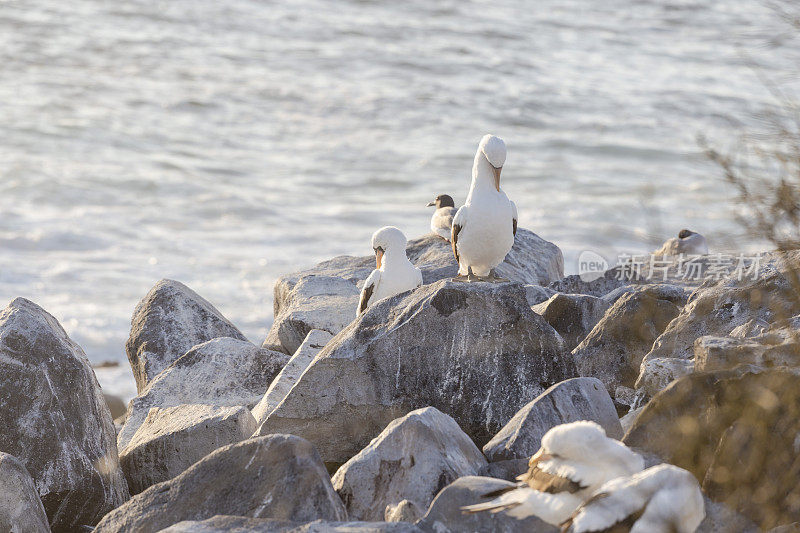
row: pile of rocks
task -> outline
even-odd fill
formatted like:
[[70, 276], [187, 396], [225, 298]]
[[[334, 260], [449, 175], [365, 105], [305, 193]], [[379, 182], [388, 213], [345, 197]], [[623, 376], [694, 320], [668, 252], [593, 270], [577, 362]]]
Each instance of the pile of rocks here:
[[262, 346], [253, 345], [210, 303], [177, 281], [161, 280], [136, 307], [126, 348], [139, 393], [130, 403], [118, 434], [86, 356], [49, 314], [28, 300], [14, 299], [0, 317], [0, 531], [77, 531], [92, 525], [95, 531], [437, 531], [558, 531], [535, 517], [521, 519], [506, 512], [463, 515], [460, 508], [511, 484], [552, 426], [589, 419], [646, 456], [650, 465], [667, 461], [692, 471], [708, 496], [704, 531], [754, 531], [800, 520], [796, 464], [800, 378], [800, 303], [790, 267], [798, 257], [767, 256], [756, 279], [723, 278], [692, 286], [678, 279], [652, 283], [618, 280], [612, 271], [592, 283], [563, 275], [563, 260], [558, 247], [520, 229], [514, 248], [497, 272], [513, 281], [502, 284], [450, 282], [457, 269], [448, 245], [433, 235], [410, 241], [407, 255], [424, 272], [425, 286], [378, 302], [354, 319], [360, 285], [370, 272], [371, 258], [339, 257], [278, 281], [275, 288], [275, 322]]

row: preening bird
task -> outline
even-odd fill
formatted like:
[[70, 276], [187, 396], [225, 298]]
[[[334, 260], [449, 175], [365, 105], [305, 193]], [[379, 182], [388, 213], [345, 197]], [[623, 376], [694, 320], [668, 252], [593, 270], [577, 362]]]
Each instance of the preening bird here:
[[566, 533], [693, 533], [705, 518], [704, 500], [697, 481], [691, 473], [672, 465], [662, 464], [628, 477], [611, 480], [605, 484], [562, 525], [562, 531]]
[[515, 205], [500, 188], [500, 174], [506, 159], [506, 148], [502, 139], [492, 135], [486, 135], [481, 140], [473, 163], [471, 187], [465, 205], [458, 210], [453, 221], [451, 236], [452, 248], [459, 266], [457, 281], [508, 281], [497, 277], [494, 268], [502, 262], [513, 245], [517, 227], [517, 209]]
[[549, 430], [542, 439], [540, 449], [529, 461], [529, 470], [517, 478], [520, 482], [514, 487], [510, 487], [484, 496], [494, 500], [461, 508], [466, 512], [472, 513], [486, 511], [497, 512], [506, 510], [508, 515], [520, 518], [535, 516], [553, 525], [560, 525], [571, 516], [578, 507], [606, 482], [617, 477], [631, 475], [644, 470], [643, 458], [618, 441], [607, 437], [603, 428], [594, 422], [580, 421], [557, 426]]
[[688, 229], [682, 229], [679, 233], [677, 238], [671, 238], [666, 241], [658, 251], [654, 252], [654, 256], [677, 256], [681, 254], [690, 255], [705, 255], [709, 253], [707, 242], [704, 236]]
[[456, 211], [454, 202], [451, 196], [443, 194], [436, 197], [434, 201], [427, 204], [428, 207], [436, 206], [436, 209], [432, 217], [430, 226], [433, 233], [438, 235], [447, 241], [450, 241], [453, 221]]
[[372, 237], [372, 245], [376, 259], [376, 268], [366, 280], [361, 292], [357, 316], [364, 312], [371, 305], [381, 299], [414, 289], [423, 283], [421, 271], [408, 260], [406, 253], [407, 240], [402, 231], [395, 227], [389, 226], [376, 231]]

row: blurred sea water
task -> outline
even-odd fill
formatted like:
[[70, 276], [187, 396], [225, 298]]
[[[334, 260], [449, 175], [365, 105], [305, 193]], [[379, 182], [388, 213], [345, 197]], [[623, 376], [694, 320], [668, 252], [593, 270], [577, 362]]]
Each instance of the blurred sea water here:
[[382, 0], [196, 1], [0, 0], [0, 304], [24, 295], [53, 313], [94, 362], [123, 359], [133, 306], [160, 277], [180, 279], [212, 302], [254, 342], [260, 343], [272, 321], [272, 285], [278, 276], [338, 254], [368, 255], [370, 234], [381, 225], [397, 225], [412, 238], [427, 231], [430, 212], [424, 205], [440, 192], [465, 199], [476, 142], [488, 131], [505, 138], [509, 153], [503, 175], [504, 188], [520, 209], [520, 224], [561, 246], [569, 272], [575, 272], [577, 255], [588, 249], [606, 254], [647, 251], [685, 226], [707, 234], [713, 251], [754, 248], [740, 233], [718, 171], [704, 159], [696, 140], [703, 133], [726, 146], [771, 99], [757, 72], [782, 80], [796, 76], [796, 43], [781, 20], [763, 4], [746, 0], [695, 1], [685, 0], [392, 1]]

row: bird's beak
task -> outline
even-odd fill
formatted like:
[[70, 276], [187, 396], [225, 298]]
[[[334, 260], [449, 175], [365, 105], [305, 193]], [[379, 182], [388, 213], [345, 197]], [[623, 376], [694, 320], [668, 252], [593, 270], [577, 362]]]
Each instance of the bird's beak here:
[[435, 206], [436, 205], [435, 202], [429, 202], [427, 205], [427, 207]]
[[492, 167], [494, 176], [495, 184], [495, 186], [498, 192], [500, 191], [500, 176], [502, 168], [503, 167]]
[[540, 449], [535, 455], [530, 458], [529, 463], [529, 467], [533, 467], [538, 463], [542, 461], [546, 461], [552, 459], [553, 455], [544, 453], [543, 449]]
[[376, 269], [380, 269], [382, 265], [382, 259], [384, 254], [383, 250], [379, 248], [375, 251], [376, 259]]

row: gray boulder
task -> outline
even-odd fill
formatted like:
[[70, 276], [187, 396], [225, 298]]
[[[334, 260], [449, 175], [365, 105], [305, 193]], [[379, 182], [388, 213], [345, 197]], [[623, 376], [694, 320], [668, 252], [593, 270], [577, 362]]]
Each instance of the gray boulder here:
[[639, 394], [644, 398], [650, 398], [665, 388], [673, 381], [694, 371], [694, 362], [690, 360], [671, 358], [655, 358], [643, 362], [635, 386]]
[[544, 302], [533, 306], [533, 310], [544, 318], [561, 336], [565, 342], [565, 349], [570, 351], [578, 345], [602, 318], [610, 305], [603, 300], [595, 296], [557, 293]]
[[22, 463], [12, 455], [0, 452], [0, 531], [11, 533], [50, 533], [49, 523], [35, 486], [34, 481]]
[[398, 503], [393, 505], [388, 505], [385, 510], [384, 518], [386, 522], [408, 522], [413, 523], [415, 522], [424, 515], [424, 509], [420, 509], [412, 500], [403, 500]]
[[153, 485], [173, 478], [210, 453], [222, 447], [248, 439], [258, 427], [247, 407], [220, 407], [186, 404], [166, 408], [152, 408], [128, 445], [120, 453], [120, 461], [132, 494], [137, 494]]
[[601, 381], [595, 378], [580, 377], [566, 380], [551, 387], [521, 409], [483, 448], [483, 452], [491, 462], [514, 460], [522, 460], [519, 473], [525, 469], [525, 461], [539, 450], [542, 438], [546, 432], [557, 425], [582, 420], [595, 421], [605, 429], [607, 436], [621, 440], [623, 433], [614, 404]]
[[654, 341], [680, 311], [678, 306], [671, 301], [661, 298], [659, 293], [655, 293], [645, 286], [624, 295], [607, 311], [605, 315], [589, 334], [571, 353], [580, 376], [598, 377], [604, 384], [610, 393], [614, 393], [618, 386], [633, 387], [638, 376], [642, 360], [651, 347]]
[[788, 367], [795, 368], [800, 366], [800, 345], [795, 337], [796, 331], [781, 330], [777, 332], [770, 332], [747, 338], [703, 336], [696, 340], [694, 346], [694, 364], [697, 371], [713, 371], [730, 369], [742, 364], [757, 366], [763, 368]]
[[[263, 345], [272, 349], [280, 347], [288, 354], [294, 354], [311, 329], [321, 329], [335, 335], [346, 327], [354, 318], [360, 292], [359, 283], [363, 282], [375, 266], [374, 256], [356, 257], [341, 256], [324, 262], [310, 269], [281, 277], [276, 283], [274, 290], [274, 323]], [[503, 277], [526, 284], [545, 285], [563, 277], [563, 255], [557, 246], [542, 239], [530, 231], [519, 228], [513, 248], [496, 271]], [[424, 283], [429, 284], [442, 279], [453, 278], [457, 273], [457, 265], [449, 243], [435, 235], [431, 234], [408, 241], [407, 254], [412, 263], [422, 270]]]
[[459, 283], [442, 281], [380, 301], [329, 342], [303, 374], [284, 400], [259, 428], [259, 435], [283, 432], [297, 434], [314, 442], [326, 462], [342, 464], [364, 447], [393, 420], [416, 408], [432, 406], [450, 415], [473, 440], [482, 445], [524, 405], [552, 384], [574, 375], [574, 369], [562, 350], [562, 341], [556, 332], [528, 306], [522, 286], [518, 284]]
[[120, 532], [154, 533], [179, 522], [188, 520], [199, 521], [223, 514], [255, 518], [270, 518], [299, 522], [306, 522], [318, 519], [340, 521], [346, 518], [344, 506], [331, 485], [329, 477], [313, 445], [303, 439], [290, 435], [271, 435], [226, 446], [210, 454], [175, 478], [151, 487], [105, 516], [95, 529], [95, 533]]
[[705, 518], [698, 528], [695, 533], [760, 533], [762, 530], [746, 517], [740, 514], [723, 504], [712, 501], [709, 497], [704, 496], [705, 506]]
[[424, 532], [437, 533], [491, 532], [498, 533], [559, 533], [559, 529], [533, 516], [525, 519], [509, 516], [505, 510], [495, 513], [488, 512], [469, 514], [464, 513], [461, 508], [465, 506], [488, 501], [485, 495], [515, 485], [507, 481], [485, 477], [467, 476], [457, 480], [442, 490], [436, 497], [425, 515], [416, 525]]
[[[476, 474], [486, 463], [486, 459], [475, 445], [451, 417], [431, 407], [414, 411], [394, 421], [363, 450], [340, 467], [332, 479], [333, 486], [344, 501], [351, 519], [371, 521], [384, 520], [388, 507], [395, 508], [401, 501], [407, 501], [406, 510], [411, 507], [424, 511], [442, 488], [459, 477]], [[413, 518], [412, 522], [421, 517], [421, 513]]]
[[192, 347], [218, 337], [229, 337], [246, 342], [245, 336], [210, 303], [183, 284], [173, 280], [163, 279], [157, 283], [137, 305], [133, 314], [130, 336], [126, 343], [126, 352], [133, 371], [139, 394], [163, 370], [187, 352]]
[[263, 519], [219, 515], [202, 521], [184, 521], [165, 529], [160, 533], [307, 533], [422, 533], [416, 526], [406, 523], [367, 522], [329, 522], [320, 520], [308, 523], [302, 523], [271, 519]]
[[283, 400], [305, 370], [311, 363], [316, 356], [333, 336], [325, 330], [311, 330], [299, 348], [274, 379], [259, 403], [253, 408], [252, 413], [259, 425], [265, 420]]
[[285, 354], [257, 347], [249, 342], [230, 338], [219, 338], [195, 346], [156, 377], [129, 405], [129, 416], [117, 439], [120, 450], [126, 448], [153, 407], [163, 408], [186, 404], [199, 404], [219, 406], [244, 406], [251, 408], [260, 401], [270, 383], [290, 358]]
[[16, 298], [0, 314], [0, 444], [0, 450], [15, 456], [32, 476], [53, 530], [68, 531], [81, 524], [94, 524], [106, 513], [129, 498], [126, 482], [119, 466], [113, 422], [99, 385], [87, 358], [81, 348], [69, 338], [57, 320], [36, 304], [22, 298]]

